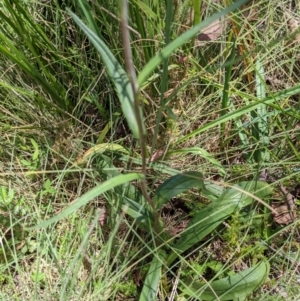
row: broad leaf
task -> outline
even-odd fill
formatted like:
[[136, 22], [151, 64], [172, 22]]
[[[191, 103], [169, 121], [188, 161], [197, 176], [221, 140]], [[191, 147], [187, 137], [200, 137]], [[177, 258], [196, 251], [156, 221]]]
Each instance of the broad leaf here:
[[183, 192], [193, 187], [198, 187], [204, 190], [205, 188], [203, 179], [203, 175], [199, 172], [195, 172], [191, 171], [192, 172], [187, 172], [173, 176], [167, 180], [157, 188], [153, 199], [156, 209], [158, 210], [173, 197], [178, 195]]
[[270, 266], [268, 261], [261, 261], [259, 264], [241, 272], [235, 274], [231, 276], [218, 280], [214, 281], [209, 284], [203, 282], [199, 282], [191, 280], [184, 281], [180, 284], [184, 295], [187, 295], [198, 300], [243, 300], [251, 293], [262, 285], [263, 285], [270, 271]]
[[139, 300], [140, 301], [152, 301], [157, 300], [156, 295], [157, 295], [157, 291], [161, 276], [161, 273], [163, 265], [166, 255], [164, 251], [163, 250], [159, 250], [158, 254], [153, 258], [152, 262], [146, 277], [141, 294]]
[[173, 252], [169, 256], [167, 260], [169, 266], [177, 257], [178, 255], [185, 251], [200, 241], [211, 232], [235, 211], [236, 209], [239, 210], [252, 203], [253, 199], [250, 195], [243, 193], [240, 189], [253, 194], [257, 197], [262, 198], [271, 193], [271, 187], [265, 182], [242, 182], [224, 191], [220, 198], [213, 202], [203, 209], [194, 215], [184, 232], [182, 233], [180, 238], [173, 248]]
[[214, 201], [218, 198], [224, 193], [224, 189], [223, 187], [213, 183], [206, 181], [204, 181], [205, 187], [206, 189], [201, 191], [202, 194], [209, 199], [209, 200]]

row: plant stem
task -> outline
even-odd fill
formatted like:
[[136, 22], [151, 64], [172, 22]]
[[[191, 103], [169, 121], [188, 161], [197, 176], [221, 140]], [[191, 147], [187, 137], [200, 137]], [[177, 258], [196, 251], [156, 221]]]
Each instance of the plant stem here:
[[155, 205], [153, 201], [147, 191], [146, 180], [147, 171], [146, 160], [146, 151], [145, 134], [143, 128], [141, 114], [139, 99], [139, 89], [136, 78], [135, 70], [133, 65], [132, 56], [128, 26], [128, 0], [122, 0], [121, 19], [121, 23], [123, 44], [126, 70], [130, 80], [132, 86], [134, 98], [134, 108], [138, 126], [139, 134], [139, 143], [141, 148], [142, 166], [142, 172], [146, 178], [141, 181], [141, 187], [143, 195], [148, 203], [152, 208], [154, 216], [154, 229], [157, 234], [159, 233], [159, 218], [157, 213], [155, 209]]

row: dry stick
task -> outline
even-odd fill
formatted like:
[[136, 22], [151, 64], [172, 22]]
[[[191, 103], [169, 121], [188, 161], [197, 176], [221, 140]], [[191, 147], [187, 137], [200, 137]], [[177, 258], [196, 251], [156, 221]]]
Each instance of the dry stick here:
[[287, 206], [292, 220], [293, 222], [295, 219], [294, 213], [295, 203], [294, 205], [295, 201], [294, 196], [286, 190], [286, 188], [280, 183], [279, 182], [279, 186], [282, 193], [284, 195]]
[[132, 86], [134, 98], [134, 106], [135, 114], [137, 122], [139, 134], [139, 141], [141, 149], [142, 165], [142, 172], [144, 175], [145, 179], [141, 181], [141, 187], [143, 195], [148, 203], [152, 208], [154, 216], [154, 229], [157, 235], [159, 232], [159, 224], [158, 215], [155, 209], [155, 206], [153, 201], [150, 197], [147, 191], [146, 182], [147, 169], [146, 162], [146, 146], [141, 117], [139, 99], [138, 100], [139, 89], [136, 78], [135, 70], [133, 65], [132, 54], [130, 44], [130, 40], [128, 26], [128, 0], [122, 0], [122, 8], [121, 23], [123, 46], [124, 50], [125, 64], [127, 73]]
[[[285, 199], [289, 212], [292, 222], [295, 222], [295, 217], [296, 217], [294, 212], [295, 210], [295, 199], [293, 195], [287, 191], [285, 187], [280, 183], [279, 184], [280, 189], [283, 194], [285, 198]], [[297, 227], [295, 229], [298, 236], [300, 235], [298, 230]]]

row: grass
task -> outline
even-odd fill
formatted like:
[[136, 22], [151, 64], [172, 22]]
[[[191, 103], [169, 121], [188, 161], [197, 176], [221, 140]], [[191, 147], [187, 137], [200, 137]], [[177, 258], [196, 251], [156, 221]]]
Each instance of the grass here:
[[[299, 182], [299, 58], [298, 23], [299, 5], [284, 1], [261, 1], [225, 11], [229, 17], [227, 26], [222, 25], [220, 35], [200, 47], [196, 35], [219, 16], [231, 2], [193, 1], [163, 2], [131, 1], [128, 8], [129, 14], [128, 26], [121, 22], [120, 6], [104, 2], [68, 1], [4, 1], [0, 5], [1, 26], [0, 35], [1, 76], [0, 135], [0, 203], [1, 237], [0, 268], [1, 300], [236, 300], [298, 300], [300, 295], [299, 284], [299, 247], [298, 220], [285, 224], [277, 224], [272, 214], [272, 204], [285, 201], [277, 185], [281, 183], [291, 192]], [[267, 183], [256, 181], [265, 167], [268, 171]], [[121, 27], [130, 37], [129, 43], [122, 42]], [[237, 285], [226, 286], [227, 276]], [[128, 55], [132, 50], [132, 66], [122, 49]], [[245, 283], [239, 281], [234, 282], [241, 274]]]

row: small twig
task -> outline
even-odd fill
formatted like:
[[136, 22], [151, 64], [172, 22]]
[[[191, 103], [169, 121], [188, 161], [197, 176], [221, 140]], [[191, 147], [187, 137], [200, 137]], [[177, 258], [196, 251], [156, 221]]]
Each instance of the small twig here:
[[260, 181], [262, 181], [266, 182], [267, 180], [268, 174], [268, 170], [267, 169], [263, 169], [260, 174], [259, 178], [257, 179]]
[[122, 37], [124, 52], [125, 61], [126, 69], [128, 75], [131, 83], [134, 95], [134, 103], [136, 108], [136, 103], [139, 105], [137, 98], [139, 91], [139, 89], [137, 83], [135, 70], [133, 65], [132, 54], [130, 44], [130, 38], [128, 28], [128, 2], [127, 0], [123, 0], [122, 10], [121, 21]]
[[177, 273], [177, 276], [176, 276], [174, 284], [169, 298], [169, 301], [173, 301], [174, 300], [178, 290], [178, 286], [180, 278], [181, 271], [181, 267], [179, 267], [179, 269]]
[[[279, 182], [279, 186], [281, 191], [284, 195], [286, 200], [287, 205], [291, 219], [294, 222], [296, 218], [294, 211], [295, 213], [295, 199], [293, 195], [287, 191], [285, 187], [280, 183]], [[300, 235], [298, 230], [296, 226], [295, 229], [295, 230], [299, 238]]]
[[286, 200], [287, 208], [288, 206], [289, 211], [292, 221], [295, 221], [294, 211], [295, 207], [295, 200], [293, 195], [287, 191], [285, 187], [280, 183], [279, 185], [280, 189], [284, 196]]

